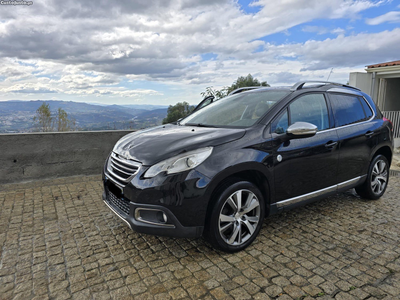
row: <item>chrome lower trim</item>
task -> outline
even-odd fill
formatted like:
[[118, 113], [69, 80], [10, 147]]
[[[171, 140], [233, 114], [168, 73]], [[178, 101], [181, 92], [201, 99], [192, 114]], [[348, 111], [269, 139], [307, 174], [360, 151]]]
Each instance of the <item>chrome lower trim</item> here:
[[278, 208], [293, 204], [307, 200], [324, 194], [325, 193], [332, 192], [337, 190], [337, 185], [336, 185], [329, 187], [316, 191], [306, 194], [298, 196], [292, 198], [277, 202], [276, 204]]
[[107, 203], [107, 201], [103, 200], [103, 201], [114, 214], [116, 215], [130, 227], [131, 230], [132, 228], [129, 222], [122, 217], [112, 206]]
[[350, 186], [358, 181], [359, 181], [363, 178], [367, 176], [368, 175], [362, 175], [364, 176], [360, 176], [355, 178], [338, 184], [338, 189], [345, 188], [348, 186]]
[[316, 197], [323, 195], [326, 193], [338, 191], [340, 189], [345, 188], [360, 181], [365, 177], [368, 175], [363, 175], [341, 183], [322, 189], [302, 195], [291, 198], [277, 202], [276, 201], [276, 206], [279, 208], [298, 203]]

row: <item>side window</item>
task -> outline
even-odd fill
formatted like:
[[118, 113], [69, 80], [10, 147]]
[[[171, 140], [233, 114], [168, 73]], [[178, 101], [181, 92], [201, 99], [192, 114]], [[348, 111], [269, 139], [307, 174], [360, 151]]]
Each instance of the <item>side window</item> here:
[[273, 123], [271, 128], [271, 132], [274, 133], [281, 134], [285, 133], [288, 127], [288, 117], [287, 108], [284, 113], [277, 118]]
[[213, 99], [211, 98], [209, 99], [208, 99], [202, 103], [201, 104], [199, 108], [202, 108], [210, 104], [211, 102], [212, 104]]
[[289, 105], [290, 111], [290, 116], [291, 124], [294, 124], [296, 122], [307, 122], [313, 124], [317, 126], [319, 131], [329, 128], [329, 116], [325, 98], [323, 94], [308, 94], [297, 99]]
[[360, 102], [361, 102], [364, 109], [366, 115], [366, 119], [370, 119], [373, 115], [373, 113], [370, 107], [362, 97], [359, 97]]
[[330, 97], [332, 105], [336, 126], [337, 127], [356, 123], [362, 121], [367, 120], [366, 114], [364, 112], [363, 106], [358, 96], [349, 95], [331, 94]]

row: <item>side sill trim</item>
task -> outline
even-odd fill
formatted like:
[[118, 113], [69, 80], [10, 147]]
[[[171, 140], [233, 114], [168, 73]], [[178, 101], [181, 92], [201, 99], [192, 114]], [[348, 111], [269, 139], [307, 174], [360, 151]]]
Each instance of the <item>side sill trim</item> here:
[[105, 202], [103, 199], [103, 202], [107, 205], [109, 209], [123, 221], [128, 225], [131, 230], [132, 230], [132, 228], [129, 222], [123, 218], [120, 214], [113, 209], [113, 207], [108, 204], [106, 200]]
[[346, 181], [326, 188], [295, 197], [280, 201], [275, 203], [278, 208], [280, 208], [297, 203], [316, 197], [320, 196], [326, 193], [338, 191], [338, 190], [346, 187], [356, 183], [366, 176], [367, 175], [363, 175]]
[[350, 186], [360, 180], [367, 175], [363, 175], [365, 176], [360, 176], [338, 184], [337, 187], [338, 190], [343, 188], [347, 188], [345, 187]]

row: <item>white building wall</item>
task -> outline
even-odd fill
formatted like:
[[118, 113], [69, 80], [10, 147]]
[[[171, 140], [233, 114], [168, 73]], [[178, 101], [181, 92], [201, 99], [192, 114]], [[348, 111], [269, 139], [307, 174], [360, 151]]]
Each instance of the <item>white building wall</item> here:
[[353, 72], [351, 73], [350, 74], [349, 81], [349, 85], [353, 86], [358, 88], [365, 93], [371, 95], [372, 89], [372, 74], [370, 73]]

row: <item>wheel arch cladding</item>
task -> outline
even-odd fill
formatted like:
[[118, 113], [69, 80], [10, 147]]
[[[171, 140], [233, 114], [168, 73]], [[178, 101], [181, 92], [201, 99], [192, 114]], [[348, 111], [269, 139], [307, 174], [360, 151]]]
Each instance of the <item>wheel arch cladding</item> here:
[[386, 157], [389, 163], [389, 167], [391, 165], [392, 159], [392, 151], [389, 146], [384, 146], [380, 148], [373, 154], [371, 160], [378, 155], [382, 155]]
[[243, 170], [230, 174], [227, 176], [222, 176], [222, 179], [217, 181], [212, 187], [210, 191], [210, 195], [208, 205], [207, 207], [206, 220], [208, 219], [217, 199], [216, 200], [216, 195], [221, 192], [220, 187], [226, 183], [232, 181], [232, 182], [241, 180], [250, 182], [256, 186], [260, 191], [264, 199], [265, 207], [265, 216], [268, 216], [270, 209], [270, 205], [271, 193], [269, 181], [266, 175], [262, 172], [257, 170], [252, 169]]

